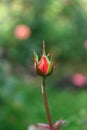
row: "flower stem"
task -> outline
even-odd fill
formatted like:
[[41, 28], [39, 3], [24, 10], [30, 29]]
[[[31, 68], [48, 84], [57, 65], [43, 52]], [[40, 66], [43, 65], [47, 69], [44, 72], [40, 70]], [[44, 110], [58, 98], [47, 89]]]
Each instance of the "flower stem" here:
[[48, 122], [49, 126], [50, 126], [50, 130], [53, 130], [52, 119], [51, 119], [49, 107], [47, 97], [45, 85], [45, 79], [47, 78], [43, 77], [42, 79], [41, 86], [42, 94], [43, 96], [45, 109]]

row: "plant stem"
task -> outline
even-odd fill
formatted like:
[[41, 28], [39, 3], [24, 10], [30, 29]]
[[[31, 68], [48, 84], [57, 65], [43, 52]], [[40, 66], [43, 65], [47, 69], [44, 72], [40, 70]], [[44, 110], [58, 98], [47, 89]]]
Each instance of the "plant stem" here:
[[45, 85], [45, 77], [42, 78], [41, 86], [42, 94], [43, 96], [45, 109], [48, 122], [49, 126], [50, 126], [50, 130], [53, 130], [52, 119], [51, 119], [49, 107], [47, 97]]

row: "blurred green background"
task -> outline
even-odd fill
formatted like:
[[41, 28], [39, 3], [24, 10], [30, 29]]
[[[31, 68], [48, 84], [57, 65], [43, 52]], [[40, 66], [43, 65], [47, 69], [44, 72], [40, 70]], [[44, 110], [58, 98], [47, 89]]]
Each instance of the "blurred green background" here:
[[29, 125], [34, 124], [40, 122], [47, 123], [40, 87], [40, 78], [35, 73], [33, 69], [33, 65], [32, 61], [33, 55], [33, 48], [40, 56], [42, 45], [42, 41], [46, 39], [47, 54], [50, 50], [54, 51], [55, 58], [55, 62], [56, 66], [53, 75], [47, 79], [47, 88], [48, 98], [50, 106], [53, 123], [62, 118], [67, 121], [67, 125], [60, 130], [87, 130], [87, 68], [87, 0], [0, 0], [0, 130], [26, 130]]

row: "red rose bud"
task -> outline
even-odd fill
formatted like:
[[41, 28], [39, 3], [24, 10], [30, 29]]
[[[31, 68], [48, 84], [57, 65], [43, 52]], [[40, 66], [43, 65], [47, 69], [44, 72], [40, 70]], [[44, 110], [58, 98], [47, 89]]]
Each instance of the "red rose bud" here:
[[[54, 68], [54, 63], [53, 54], [51, 51], [50, 53], [47, 57], [45, 51], [45, 43], [43, 40], [43, 46], [41, 59], [38, 61], [38, 57], [35, 51], [34, 52], [34, 67], [37, 74], [41, 76], [48, 76], [52, 73]], [[50, 59], [48, 58], [50, 55]]]

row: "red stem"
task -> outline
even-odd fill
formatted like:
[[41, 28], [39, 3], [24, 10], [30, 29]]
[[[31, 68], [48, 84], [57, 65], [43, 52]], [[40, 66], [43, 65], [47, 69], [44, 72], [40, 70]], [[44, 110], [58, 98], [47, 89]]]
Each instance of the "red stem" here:
[[50, 130], [53, 130], [52, 119], [51, 119], [49, 107], [47, 97], [45, 85], [45, 78], [42, 78], [41, 86], [43, 98], [44, 100], [44, 104], [47, 118], [49, 126], [50, 126]]

